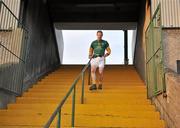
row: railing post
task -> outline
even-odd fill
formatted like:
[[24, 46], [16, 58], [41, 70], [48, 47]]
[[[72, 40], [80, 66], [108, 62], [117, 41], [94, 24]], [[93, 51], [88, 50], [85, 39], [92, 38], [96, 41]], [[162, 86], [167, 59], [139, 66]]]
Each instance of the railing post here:
[[82, 86], [81, 99], [81, 104], [84, 104], [84, 72], [82, 72]]
[[91, 65], [89, 63], [88, 72], [88, 85], [92, 84], [91, 83]]
[[74, 127], [75, 123], [75, 102], [76, 96], [75, 98], [76, 94], [76, 85], [75, 85], [73, 90], [72, 99], [72, 119], [71, 126]]
[[76, 95], [76, 88], [77, 84], [76, 86], [77, 83], [81, 78], [82, 75], [82, 95], [81, 100], [83, 104], [84, 102], [84, 82], [85, 72], [89, 65], [90, 60], [85, 67], [83, 69], [81, 73], [82, 74], [79, 74], [73, 83], [71, 87], [68, 92], [62, 100], [56, 109], [51, 116], [48, 121], [44, 126], [44, 128], [49, 128], [56, 116], [58, 115], [57, 126], [57, 128], [60, 128], [61, 126], [61, 109], [67, 99], [71, 94], [72, 97], [72, 110], [71, 123], [71, 127], [74, 127], [75, 125], [75, 111]]
[[57, 116], [58, 116], [57, 123], [57, 128], [60, 128], [61, 126], [61, 109], [60, 109]]

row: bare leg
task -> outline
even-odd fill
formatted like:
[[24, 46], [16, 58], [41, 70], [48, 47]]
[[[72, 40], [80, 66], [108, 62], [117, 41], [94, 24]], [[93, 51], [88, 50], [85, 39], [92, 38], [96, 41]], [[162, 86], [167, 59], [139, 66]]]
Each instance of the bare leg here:
[[92, 84], [96, 84], [96, 68], [98, 68], [94, 65], [91, 65], [91, 74], [92, 80]]
[[103, 75], [104, 67], [99, 67], [99, 84], [102, 84], [103, 80]]

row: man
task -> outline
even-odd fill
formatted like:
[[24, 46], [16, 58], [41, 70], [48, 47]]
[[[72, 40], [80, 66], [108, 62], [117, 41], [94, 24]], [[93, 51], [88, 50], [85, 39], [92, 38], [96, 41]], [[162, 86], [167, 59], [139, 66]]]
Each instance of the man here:
[[[103, 73], [105, 61], [105, 57], [109, 56], [111, 52], [111, 50], [109, 46], [109, 43], [106, 41], [102, 39], [103, 35], [103, 32], [101, 31], [97, 31], [97, 40], [93, 41], [90, 46], [89, 52], [89, 56], [90, 60], [92, 57], [91, 63], [90, 61], [91, 65], [91, 70], [92, 84], [89, 88], [89, 90], [95, 90], [97, 89], [96, 82], [96, 69], [99, 68], [99, 82], [98, 89], [102, 89]], [[106, 53], [104, 52], [107, 51]]]

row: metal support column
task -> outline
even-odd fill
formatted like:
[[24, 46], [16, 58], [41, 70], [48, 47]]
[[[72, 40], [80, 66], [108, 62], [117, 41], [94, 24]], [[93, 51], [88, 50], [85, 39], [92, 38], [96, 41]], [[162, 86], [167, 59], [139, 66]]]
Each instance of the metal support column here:
[[129, 64], [128, 53], [128, 31], [126, 30], [124, 30], [124, 64], [127, 65]]

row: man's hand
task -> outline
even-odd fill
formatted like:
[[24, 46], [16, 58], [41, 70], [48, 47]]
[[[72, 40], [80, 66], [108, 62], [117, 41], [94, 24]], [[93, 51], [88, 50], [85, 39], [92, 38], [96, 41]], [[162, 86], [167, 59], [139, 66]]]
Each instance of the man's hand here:
[[89, 55], [89, 59], [92, 59], [93, 57], [93, 55]]
[[105, 57], [109, 56], [109, 53], [107, 53], [103, 56]]
[[106, 49], [107, 53], [103, 56], [105, 57], [109, 56], [111, 52], [111, 51], [110, 47], [107, 47]]

